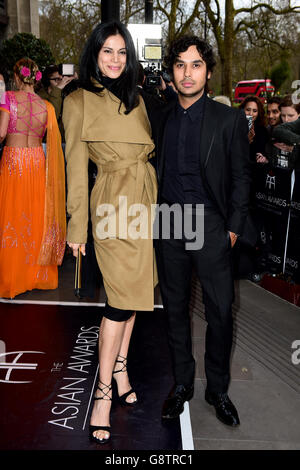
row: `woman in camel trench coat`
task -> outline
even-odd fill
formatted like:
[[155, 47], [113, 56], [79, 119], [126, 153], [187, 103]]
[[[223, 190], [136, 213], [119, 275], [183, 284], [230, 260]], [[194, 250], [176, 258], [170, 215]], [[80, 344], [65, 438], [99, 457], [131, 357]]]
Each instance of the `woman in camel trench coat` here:
[[[88, 159], [92, 160], [98, 167], [97, 178], [91, 195], [90, 204], [94, 243], [97, 260], [102, 274], [107, 298], [107, 302], [100, 328], [99, 347], [100, 372], [90, 427], [90, 437], [98, 443], [106, 443], [110, 438], [109, 419], [112, 395], [111, 381], [112, 377], [116, 380], [120, 399], [123, 405], [134, 405], [137, 401], [136, 393], [131, 389], [127, 373], [126, 359], [136, 311], [152, 311], [154, 307], [154, 287], [157, 282], [153, 242], [151, 238], [151, 204], [155, 204], [157, 189], [155, 170], [148, 161], [154, 148], [151, 136], [151, 130], [144, 103], [136, 90], [137, 68], [133, 42], [125, 26], [118, 22], [97, 25], [86, 45], [81, 60], [80, 77], [81, 87], [66, 98], [64, 103], [63, 120], [65, 130], [68, 189], [68, 212], [71, 217], [68, 225], [67, 240], [76, 257], [79, 249], [84, 253], [87, 236], [88, 214]], [[147, 219], [142, 234], [135, 230], [135, 221], [140, 213], [134, 211], [142, 203]]]

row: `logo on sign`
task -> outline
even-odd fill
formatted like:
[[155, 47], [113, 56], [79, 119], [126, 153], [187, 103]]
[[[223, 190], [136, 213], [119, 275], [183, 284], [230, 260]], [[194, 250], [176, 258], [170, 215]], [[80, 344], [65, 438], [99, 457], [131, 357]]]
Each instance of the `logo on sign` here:
[[274, 189], [275, 191], [275, 175], [269, 174], [267, 174], [266, 181], [266, 182], [265, 186], [269, 189]]
[[37, 369], [38, 363], [34, 362], [26, 362], [25, 358], [29, 355], [36, 354], [45, 354], [44, 352], [38, 351], [21, 351], [5, 352], [6, 350], [5, 343], [0, 340], [0, 372], [1, 370], [0, 382], [5, 383], [17, 384], [24, 383], [31, 383], [33, 380], [15, 380], [17, 375], [19, 379], [19, 374], [23, 378], [25, 371], [27, 376], [28, 371]]

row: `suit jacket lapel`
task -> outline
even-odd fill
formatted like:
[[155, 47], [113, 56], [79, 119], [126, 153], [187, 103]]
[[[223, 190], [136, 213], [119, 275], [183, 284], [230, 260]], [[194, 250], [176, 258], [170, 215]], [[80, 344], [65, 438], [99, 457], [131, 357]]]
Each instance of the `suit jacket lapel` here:
[[211, 153], [212, 146], [216, 137], [217, 125], [217, 117], [214, 111], [214, 102], [210, 98], [206, 98], [205, 103], [204, 114], [202, 122], [201, 136], [200, 147], [200, 159], [201, 167], [204, 168], [206, 167]]

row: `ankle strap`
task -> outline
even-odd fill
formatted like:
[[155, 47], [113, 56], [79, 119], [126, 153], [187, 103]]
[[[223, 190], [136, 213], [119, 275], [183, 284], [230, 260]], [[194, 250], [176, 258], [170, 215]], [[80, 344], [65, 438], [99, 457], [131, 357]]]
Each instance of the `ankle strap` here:
[[[114, 374], [121, 372], [126, 372], [127, 370], [127, 357], [124, 357], [120, 355], [118, 355], [116, 361], [116, 363], [121, 363], [124, 365], [118, 370], [114, 370], [113, 373]], [[118, 360], [118, 358], [122, 358], [122, 360]]]
[[[103, 394], [103, 396], [101, 397], [94, 397], [95, 400], [108, 400], [112, 401], [112, 398], [108, 395], [112, 388], [112, 386], [111, 384], [107, 385], [102, 382], [99, 379], [99, 382], [97, 386], [97, 389], [101, 391]], [[103, 385], [103, 387], [100, 387], [99, 384]], [[104, 390], [107, 389], [106, 391]]]
[[124, 357], [120, 355], [118, 355], [117, 358], [123, 358], [121, 359], [123, 360], [119, 360], [117, 359], [116, 362], [121, 362], [122, 363], [127, 362], [127, 357]]

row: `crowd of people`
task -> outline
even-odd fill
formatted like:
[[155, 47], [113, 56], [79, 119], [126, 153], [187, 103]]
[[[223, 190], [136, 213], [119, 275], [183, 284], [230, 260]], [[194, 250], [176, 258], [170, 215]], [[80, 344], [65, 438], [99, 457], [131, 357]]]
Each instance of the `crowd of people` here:
[[[207, 97], [208, 83], [215, 65], [213, 51], [207, 43], [195, 36], [185, 36], [171, 44], [165, 60], [172, 80], [172, 89], [162, 84], [163, 99], [144, 92], [132, 39], [126, 27], [117, 21], [97, 25], [86, 43], [81, 58], [79, 76], [63, 76], [57, 66], [47, 67], [42, 73], [31, 59], [23, 58], [14, 67], [15, 91], [7, 91], [2, 95], [0, 111], [0, 141], [5, 143], [0, 164], [0, 297], [12, 298], [30, 289], [55, 289], [57, 285], [57, 266], [62, 262], [66, 241], [74, 256], [85, 255], [90, 214], [94, 247], [107, 298], [99, 335], [99, 379], [90, 424], [90, 437], [98, 443], [107, 443], [111, 436], [110, 415], [112, 396], [112, 378], [116, 381], [119, 399], [124, 406], [135, 406], [138, 402], [137, 394], [130, 384], [127, 369], [127, 355], [137, 312], [154, 310], [154, 289], [158, 282], [168, 320], [168, 337], [173, 365], [174, 385], [163, 406], [163, 419], [177, 418], [183, 410], [184, 402], [193, 397], [195, 362], [192, 354], [189, 312], [190, 288], [193, 267], [201, 282], [207, 322], [205, 365], [207, 386], [204, 399], [215, 408], [217, 417], [226, 425], [239, 425], [238, 411], [227, 395], [230, 379], [230, 358], [232, 343], [232, 304], [234, 297], [234, 275], [231, 262], [232, 250], [243, 233], [248, 211], [255, 165], [283, 165], [282, 152], [290, 152], [287, 165], [299, 165], [298, 149], [275, 137], [281, 123], [298, 120], [300, 109], [288, 96], [282, 100], [275, 98], [268, 100], [266, 117], [262, 102], [255, 96], [246, 97], [238, 110]], [[153, 244], [151, 206], [157, 203], [170, 208], [175, 204], [180, 212], [187, 204], [190, 209], [180, 222], [184, 228], [191, 218], [193, 224], [202, 221], [204, 244], [200, 249], [188, 250], [186, 232], [178, 239], [174, 220], [170, 220], [170, 237], [160, 235]], [[125, 199], [127, 204], [146, 207], [147, 228], [141, 237], [131, 237], [123, 231], [131, 224], [134, 213], [123, 213]], [[91, 194], [89, 190], [89, 160], [97, 166], [97, 175]], [[103, 234], [100, 229], [112, 223], [114, 234]], [[67, 176], [67, 211], [65, 203], [65, 164]], [[280, 131], [298, 135], [296, 130], [287, 128]], [[204, 205], [204, 212], [198, 213], [198, 204]], [[66, 211], [70, 220], [66, 233]]]
[[[266, 111], [260, 99], [254, 96], [247, 96], [240, 106], [250, 118], [248, 136], [250, 147], [250, 154], [252, 165], [252, 179], [250, 203], [250, 209], [256, 225], [258, 237], [252, 270], [248, 275], [253, 281], [260, 281], [264, 273], [277, 274], [282, 274], [283, 268], [281, 264], [277, 269], [268, 260], [278, 245], [278, 238], [282, 238], [281, 244], [284, 248], [285, 240], [281, 227], [274, 221], [274, 216], [262, 208], [255, 194], [263, 189], [258, 186], [262, 173], [266, 181], [267, 174], [278, 169], [276, 174], [277, 180], [284, 179], [285, 171], [290, 175], [291, 195], [295, 179], [294, 170], [300, 169], [300, 154], [295, 135], [288, 137], [288, 126], [293, 122], [298, 122], [300, 115], [300, 104], [294, 103], [291, 95], [287, 95], [281, 98], [274, 96], [267, 101]], [[284, 258], [284, 250], [282, 250], [282, 258]]]

